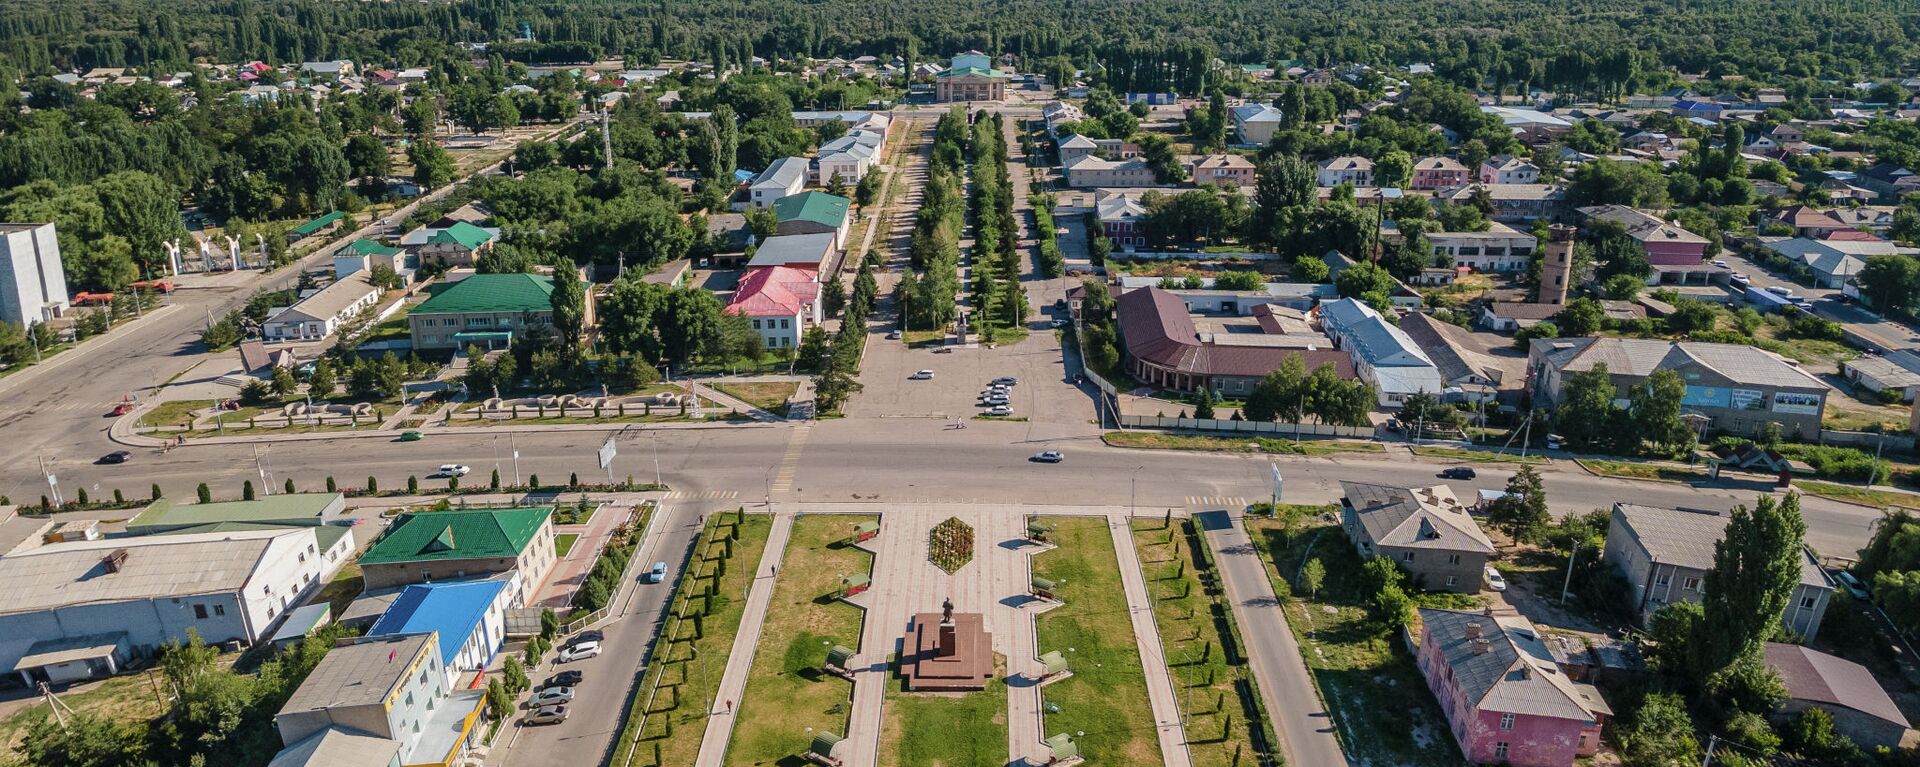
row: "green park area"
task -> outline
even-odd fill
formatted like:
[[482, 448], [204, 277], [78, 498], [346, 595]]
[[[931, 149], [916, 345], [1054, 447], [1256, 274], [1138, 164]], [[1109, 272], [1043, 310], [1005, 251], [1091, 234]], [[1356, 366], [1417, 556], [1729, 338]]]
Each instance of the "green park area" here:
[[904, 680], [899, 676], [897, 662], [886, 693], [883, 726], [878, 758], [879, 767], [1001, 767], [1008, 764], [1007, 733], [1008, 694], [1004, 663], [997, 658], [995, 673], [985, 690], [969, 693], [915, 693], [904, 691]]
[[1130, 608], [1121, 579], [1113, 541], [1105, 519], [1094, 517], [1056, 517], [1043, 520], [1054, 527], [1049, 536], [1057, 548], [1034, 557], [1033, 574], [1055, 581], [1062, 605], [1037, 616], [1037, 649], [1043, 654], [1056, 650], [1066, 658], [1073, 675], [1042, 689], [1045, 708], [1045, 735], [1086, 733], [1075, 738], [1089, 763], [1142, 765], [1162, 762], [1142, 666], [1130, 619]]

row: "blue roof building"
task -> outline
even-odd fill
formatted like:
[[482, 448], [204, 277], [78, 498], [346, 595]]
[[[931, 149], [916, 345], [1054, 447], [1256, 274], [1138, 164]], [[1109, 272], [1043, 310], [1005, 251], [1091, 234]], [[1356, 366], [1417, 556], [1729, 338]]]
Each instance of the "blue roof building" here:
[[441, 659], [449, 677], [449, 686], [457, 687], [457, 676], [464, 671], [484, 671], [504, 641], [507, 582], [501, 580], [474, 581], [409, 585], [367, 634], [372, 637], [437, 632]]

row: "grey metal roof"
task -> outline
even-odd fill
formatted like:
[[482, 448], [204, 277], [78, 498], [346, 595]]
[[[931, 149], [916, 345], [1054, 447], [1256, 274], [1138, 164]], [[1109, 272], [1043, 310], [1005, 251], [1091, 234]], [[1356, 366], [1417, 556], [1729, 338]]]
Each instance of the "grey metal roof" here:
[[1452, 383], [1470, 376], [1478, 376], [1501, 384], [1510, 376], [1517, 381], [1523, 377], [1524, 362], [1517, 359], [1496, 358], [1486, 353], [1472, 338], [1468, 331], [1452, 324], [1433, 319], [1430, 315], [1414, 312], [1401, 319], [1401, 329], [1423, 349], [1441, 373], [1444, 382]]
[[333, 726], [316, 732], [288, 746], [273, 757], [267, 767], [332, 767], [338, 765], [386, 765], [398, 758], [402, 745], [399, 741], [391, 740], [341, 726]]
[[[1597, 721], [1592, 709], [1558, 666], [1537, 630], [1522, 617], [1426, 608], [1417, 610], [1425, 634], [1432, 638], [1465, 699], [1477, 710], [1544, 716], [1588, 722]], [[1477, 626], [1480, 637], [1486, 641], [1480, 652], [1475, 652], [1476, 641], [1469, 637], [1470, 626]]]
[[1791, 698], [1848, 708], [1906, 727], [1909, 722], [1865, 666], [1838, 657], [1797, 645], [1768, 642], [1763, 652], [1767, 664], [1778, 672]]
[[[1613, 514], [1635, 538], [1654, 563], [1704, 571], [1712, 569], [1715, 545], [1724, 535], [1732, 517], [1711, 511], [1666, 508], [1616, 502]], [[1831, 588], [1817, 563], [1803, 549], [1800, 581], [1802, 585]]]
[[[0, 583], [7, 584], [8, 598], [0, 604], [0, 614], [25, 613], [76, 605], [239, 591], [247, 584], [276, 540], [291, 536], [313, 541], [311, 528], [285, 528], [267, 531], [194, 534], [110, 539], [49, 544], [0, 557]], [[103, 560], [117, 550], [127, 551], [116, 572], [109, 572]]]
[[1493, 554], [1495, 547], [1454, 496], [1450, 487], [1444, 485], [1416, 488], [1347, 481], [1341, 481], [1345, 503], [1351, 508], [1375, 545]]
[[[1566, 341], [1585, 346], [1565, 358], [1564, 371], [1589, 371], [1597, 364], [1604, 363], [1611, 374], [1645, 377], [1661, 369], [1669, 369], [1691, 362], [1709, 369], [1737, 384], [1818, 389], [1827, 390], [1826, 384], [1775, 354], [1750, 346], [1713, 343], [1620, 338], [1575, 338], [1571, 339], [1554, 339], [1551, 343]], [[1561, 355], [1555, 354], [1549, 359], [1558, 363]]]
[[823, 264], [831, 252], [834, 244], [834, 232], [811, 234], [781, 235], [769, 237], [763, 240], [748, 263], [748, 267], [819, 264]]
[[1883, 356], [1861, 357], [1841, 363], [1843, 367], [1860, 375], [1875, 380], [1883, 387], [1900, 388], [1920, 385], [1920, 356], [1910, 351], [1900, 350]]
[[752, 182], [751, 187], [758, 188], [764, 187], [785, 188], [795, 182], [804, 180], [811, 164], [807, 158], [795, 157], [784, 157], [775, 161]]
[[431, 632], [364, 639], [331, 649], [279, 711], [281, 715], [341, 707], [382, 704], [413, 668], [411, 661], [423, 652], [430, 658], [437, 657], [437, 639]]

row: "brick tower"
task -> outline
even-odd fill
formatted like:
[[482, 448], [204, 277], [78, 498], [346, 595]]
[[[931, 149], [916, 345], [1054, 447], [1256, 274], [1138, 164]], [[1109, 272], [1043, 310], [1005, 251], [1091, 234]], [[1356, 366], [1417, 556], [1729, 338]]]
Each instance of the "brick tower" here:
[[1549, 241], [1546, 246], [1542, 271], [1535, 299], [1536, 303], [1560, 305], [1565, 303], [1571, 279], [1575, 228], [1570, 226], [1556, 224], [1549, 228]]

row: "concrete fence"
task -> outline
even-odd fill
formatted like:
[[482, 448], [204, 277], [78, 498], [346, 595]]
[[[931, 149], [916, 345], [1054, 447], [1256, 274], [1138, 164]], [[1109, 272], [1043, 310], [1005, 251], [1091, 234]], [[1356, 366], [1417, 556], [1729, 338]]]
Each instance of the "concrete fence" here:
[[1883, 439], [1885, 448], [1903, 452], [1915, 450], [1916, 436], [1910, 433], [1881, 433], [1854, 431], [1844, 431], [1821, 429], [1819, 436], [1820, 444], [1833, 446], [1850, 447], [1871, 451], [1881, 448]]
[[1300, 437], [1338, 437], [1370, 439], [1376, 435], [1373, 427], [1354, 427], [1320, 424], [1296, 424], [1265, 422], [1127, 415], [1121, 415], [1119, 424], [1128, 428], [1155, 428], [1193, 430], [1226, 433], [1238, 433], [1261, 436], [1290, 437], [1297, 433]]

